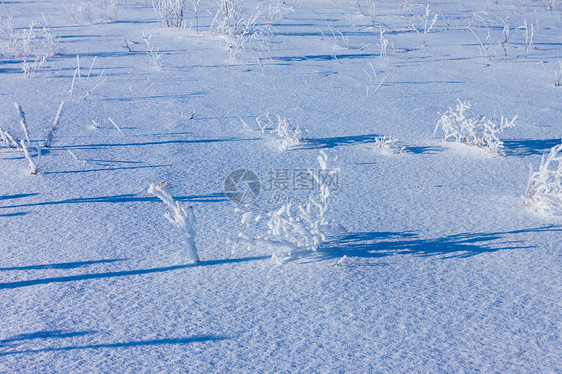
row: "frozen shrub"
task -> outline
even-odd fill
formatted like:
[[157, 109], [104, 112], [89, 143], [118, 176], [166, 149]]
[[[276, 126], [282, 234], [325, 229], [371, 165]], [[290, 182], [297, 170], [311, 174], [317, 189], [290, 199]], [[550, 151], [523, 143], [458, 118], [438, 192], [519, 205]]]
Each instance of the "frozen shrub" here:
[[293, 8], [287, 6], [286, 2], [283, 0], [269, 0], [267, 12], [268, 25], [271, 26], [279, 19], [283, 19], [290, 12], [294, 12]]
[[[149, 193], [157, 197], [165, 203], [173, 211], [173, 215], [168, 212], [165, 215], [166, 218], [183, 232], [186, 238], [187, 244], [187, 251], [186, 255], [187, 259], [193, 262], [200, 262], [195, 243], [195, 218], [192, 207], [185, 208], [177, 201], [175, 201], [166, 182], [162, 182], [157, 184], [152, 183], [148, 190]], [[180, 256], [178, 258], [179, 263], [183, 260]]]
[[159, 53], [159, 48], [155, 49], [153, 44], [151, 42], [152, 35], [150, 35], [146, 36], [143, 32], [142, 37], [142, 38], [146, 45], [147, 49], [146, 53], [150, 58], [154, 67], [158, 70], [162, 70], [163, 65], [161, 59], [162, 55], [163, 54]]
[[0, 18], [0, 52], [3, 58], [14, 57], [14, 51], [16, 51], [18, 46], [18, 34], [15, 30], [12, 21], [11, 17], [5, 18]]
[[199, 33], [199, 12], [198, 10], [199, 4], [201, 0], [190, 0], [191, 3], [193, 7], [195, 18], [195, 24], [197, 36]]
[[161, 23], [162, 23], [167, 27], [183, 27], [184, 17], [185, 0], [156, 0], [153, 4], [154, 9]]
[[524, 197], [525, 202], [525, 206], [535, 213], [542, 215], [549, 215], [562, 216], [562, 143], [552, 148], [548, 155], [544, 155], [538, 170], [534, 172], [531, 165], [529, 180], [526, 193]]
[[405, 149], [405, 147], [401, 147], [397, 144], [397, 140], [391, 137], [384, 136], [380, 136], [374, 139], [374, 148], [382, 153], [387, 154], [401, 154]]
[[252, 15], [245, 17], [242, 12], [242, 0], [216, 0], [219, 7], [212, 22], [211, 28], [214, 33], [224, 39], [225, 44], [229, 51], [232, 58], [236, 60], [245, 49], [247, 41], [252, 38], [257, 38], [258, 34], [255, 28], [257, 20], [261, 13], [256, 10]]
[[115, 22], [119, 20], [118, 11], [118, 6], [122, 2], [119, 0], [88, 0], [63, 6], [69, 16], [73, 19], [75, 23], [80, 24], [86, 22], [90, 24], [98, 23], [102, 23], [108, 20], [112, 22]]
[[359, 1], [360, 0], [355, 0], [355, 3], [358, 9], [361, 16], [366, 16], [368, 15], [370, 19], [370, 27], [374, 28], [375, 24], [376, 16], [376, 7], [375, 0], [366, 0], [365, 9], [367, 9], [367, 12], [365, 12]]
[[256, 122], [260, 130], [264, 134], [268, 134], [272, 135], [282, 151], [299, 144], [302, 140], [303, 136], [303, 131], [298, 127], [292, 127], [287, 119], [278, 115], [271, 116], [268, 112], [267, 114], [257, 117]]
[[514, 127], [514, 122], [517, 116], [510, 120], [502, 116], [499, 124], [495, 123], [483, 116], [470, 117], [466, 114], [472, 105], [468, 102], [459, 100], [455, 110], [449, 108], [446, 112], [442, 114], [435, 128], [434, 136], [440, 128], [443, 132], [443, 140], [449, 142], [455, 142], [485, 148], [497, 154], [501, 153], [503, 149], [503, 143], [499, 138], [499, 134], [507, 128]]
[[23, 61], [21, 67], [25, 77], [27, 77], [31, 75], [35, 72], [39, 71], [45, 66], [47, 58], [48, 57], [44, 55], [42, 56], [34, 58], [32, 61]]
[[[423, 44], [425, 47], [426, 43], [427, 34], [435, 29], [436, 24], [438, 19], [438, 14], [431, 11], [429, 4], [427, 4], [423, 16], [417, 16], [412, 25], [412, 29], [419, 34], [423, 35]], [[424, 25], [419, 27], [415, 23], [422, 24]]]
[[2, 57], [10, 59], [22, 59], [22, 64], [21, 66], [25, 76], [29, 76], [33, 72], [41, 70], [45, 66], [47, 58], [57, 54], [59, 40], [47, 25], [46, 19], [43, 23], [33, 22], [28, 28], [18, 31], [14, 28], [11, 18], [4, 19], [0, 18], [0, 52]]
[[278, 139], [280, 144], [280, 149], [283, 150], [300, 143], [302, 138], [302, 132], [299, 127], [293, 128], [289, 123], [286, 118], [281, 118], [278, 114], [275, 119], [276, 124], [276, 128], [274, 132]]
[[[320, 196], [311, 196], [306, 204], [298, 204], [286, 203], [279, 208], [271, 211], [251, 210], [243, 214], [241, 222], [245, 228], [245, 232], [240, 232], [238, 236], [234, 241], [236, 245], [244, 244], [250, 249], [254, 247], [264, 247], [272, 253], [272, 259], [279, 263], [291, 258], [294, 252], [301, 251], [317, 251], [322, 243], [328, 238], [343, 233], [345, 229], [328, 218], [328, 212], [331, 200], [331, 191], [328, 183], [317, 175], [312, 173], [320, 189]], [[320, 165], [320, 170], [326, 173], [336, 172], [336, 169], [328, 169], [328, 157], [324, 151], [318, 158]]]

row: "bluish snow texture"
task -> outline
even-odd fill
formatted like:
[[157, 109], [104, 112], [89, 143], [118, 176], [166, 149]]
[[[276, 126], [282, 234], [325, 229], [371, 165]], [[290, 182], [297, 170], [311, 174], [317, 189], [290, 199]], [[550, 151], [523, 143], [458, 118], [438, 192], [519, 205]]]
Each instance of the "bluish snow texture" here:
[[[25, 110], [33, 147], [43, 144], [61, 100], [66, 102], [52, 146], [42, 150], [38, 175], [30, 175], [23, 153], [0, 144], [0, 373], [471, 373], [562, 373], [562, 296], [561, 220], [533, 215], [522, 204], [531, 163], [537, 169], [542, 154], [562, 141], [562, 88], [553, 85], [562, 55], [562, 5], [560, 1], [471, 1], [377, 2], [373, 25], [366, 1], [339, 0], [286, 1], [287, 12], [268, 25], [268, 1], [245, 0], [241, 16], [262, 12], [238, 59], [233, 59], [222, 38], [209, 29], [218, 5], [206, 0], [199, 5], [199, 36], [191, 3], [185, 5], [185, 28], [165, 28], [158, 22], [150, 0], [117, 1], [118, 21], [112, 21], [91, 1], [93, 22], [70, 16], [79, 1], [0, 1], [1, 20], [11, 17], [15, 31], [23, 32], [34, 21], [46, 24], [59, 39], [57, 54], [26, 78], [22, 71], [22, 57], [10, 56], [5, 48], [0, 61], [0, 127], [23, 139], [15, 101]], [[279, 191], [266, 190], [271, 170], [317, 169], [319, 151], [325, 150], [339, 170], [339, 187], [330, 203], [330, 216], [349, 232], [329, 240], [315, 253], [303, 251], [284, 264], [275, 264], [267, 247], [233, 250], [232, 238], [239, 233], [241, 213], [222, 191], [229, 172], [243, 167], [257, 173], [264, 188], [252, 208], [270, 210], [281, 206], [272, 200]], [[460, 98], [472, 102], [473, 112], [497, 120], [518, 115], [515, 128], [504, 131], [505, 154], [497, 157], [481, 149], [446, 143], [431, 135], [440, 116]], [[166, 181], [179, 202], [193, 206], [197, 217], [197, 244], [202, 263], [174, 262], [186, 245], [181, 233], [163, 217], [167, 207], [146, 192], [150, 183]], [[259, 131], [254, 118], [277, 113], [306, 132], [301, 144], [280, 152], [272, 135]], [[393, 136], [404, 149], [401, 154], [385, 154], [372, 145], [379, 136]], [[146, 52], [143, 33], [161, 56], [162, 70], [155, 68]], [[438, 15], [434, 29], [423, 36], [425, 6]], [[526, 49], [524, 22], [534, 30], [533, 45]], [[386, 61], [381, 54], [380, 28], [388, 42]], [[511, 33], [502, 49], [504, 20]], [[303, 192], [289, 191], [287, 196], [302, 196]], [[491, 61], [480, 50], [492, 52]]]

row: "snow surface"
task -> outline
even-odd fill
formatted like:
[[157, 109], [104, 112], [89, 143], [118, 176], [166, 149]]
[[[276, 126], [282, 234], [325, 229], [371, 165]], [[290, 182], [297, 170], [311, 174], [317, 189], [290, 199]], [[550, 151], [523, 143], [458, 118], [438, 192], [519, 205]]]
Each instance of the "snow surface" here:
[[[52, 146], [42, 150], [38, 175], [30, 175], [22, 152], [0, 146], [0, 373], [10, 373], [309, 372], [456, 372], [562, 372], [562, 221], [533, 215], [522, 205], [530, 164], [537, 168], [542, 154], [562, 141], [562, 87], [554, 87], [554, 77], [562, 57], [562, 3], [530, 0], [489, 2], [429, 1], [430, 9], [439, 15], [436, 25], [425, 37], [411, 28], [412, 22], [422, 29], [426, 2], [409, 2], [411, 9], [403, 12], [403, 1], [376, 2], [375, 28], [352, 0], [285, 1], [294, 10], [267, 26], [267, 2], [245, 1], [245, 17], [261, 7], [255, 35], [237, 61], [231, 58], [222, 38], [209, 31], [217, 4], [209, 0], [200, 3], [200, 34], [196, 35], [191, 4], [186, 5], [187, 27], [167, 30], [159, 24], [149, 1], [121, 1], [117, 22], [76, 24], [63, 7], [69, 1], [0, 1], [0, 18], [11, 16], [17, 31], [44, 20], [59, 39], [59, 53], [47, 59], [46, 67], [25, 78], [18, 58], [0, 59], [0, 127], [23, 139], [14, 101], [25, 110], [33, 145], [42, 145], [61, 101], [66, 103]], [[267, 248], [234, 251], [230, 240], [239, 233], [241, 214], [223, 192], [224, 180], [232, 170], [244, 168], [255, 171], [265, 188], [270, 169], [316, 168], [319, 150], [326, 150], [341, 172], [330, 215], [349, 232], [326, 243], [316, 253], [302, 252], [283, 265], [275, 265]], [[441, 142], [431, 135], [440, 115], [459, 98], [473, 103], [472, 110], [493, 119], [517, 116], [516, 127], [504, 132], [505, 156], [466, 146]], [[167, 181], [176, 199], [195, 208], [200, 263], [174, 262], [185, 246], [185, 238], [163, 216], [167, 207], [146, 191], [151, 183]], [[277, 113], [308, 133], [300, 144], [282, 152], [271, 137], [254, 127], [256, 116]], [[396, 154], [380, 152], [373, 144], [380, 135], [394, 138], [405, 151]], [[154, 68], [142, 38], [143, 32], [162, 55], [162, 70]], [[480, 55], [479, 42], [468, 28], [469, 20], [474, 33], [495, 52], [491, 63]], [[525, 52], [524, 20], [534, 25], [534, 47]], [[280, 207], [267, 201], [274, 191], [263, 191], [255, 205], [267, 210]], [[506, 57], [500, 45], [505, 17], [511, 29]], [[380, 54], [379, 25], [389, 43], [387, 61]], [[80, 73], [70, 94], [79, 54]]]

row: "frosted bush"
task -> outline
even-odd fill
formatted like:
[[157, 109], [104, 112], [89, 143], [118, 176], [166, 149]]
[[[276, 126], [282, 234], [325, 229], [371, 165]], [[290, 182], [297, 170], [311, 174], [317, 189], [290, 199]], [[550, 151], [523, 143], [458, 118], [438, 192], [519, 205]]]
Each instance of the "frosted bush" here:
[[14, 27], [11, 18], [0, 18], [0, 52], [2, 57], [10, 59], [22, 59], [22, 64], [21, 66], [25, 76], [29, 76], [33, 72], [41, 70], [45, 66], [47, 58], [58, 54], [58, 44], [60, 39], [56, 36], [47, 25], [46, 20], [42, 23], [34, 22], [28, 27], [18, 32]]
[[277, 115], [276, 120], [277, 126], [274, 132], [278, 140], [280, 145], [280, 149], [284, 150], [288, 148], [296, 145], [300, 143], [302, 138], [302, 132], [299, 127], [293, 128], [289, 123], [286, 118], [282, 118]]
[[[316, 175], [312, 173], [320, 189], [320, 196], [311, 196], [306, 204], [298, 204], [286, 203], [279, 208], [271, 211], [253, 210], [244, 213], [241, 220], [244, 229], [234, 240], [235, 246], [246, 245], [248, 249], [255, 247], [265, 248], [272, 253], [272, 260], [281, 263], [291, 258], [295, 252], [308, 251], [316, 252], [319, 248], [328, 238], [345, 232], [344, 228], [328, 218], [328, 213], [332, 195], [329, 185]], [[326, 172], [336, 172], [336, 169], [328, 169], [328, 157], [324, 151], [318, 158], [320, 165], [320, 170]]]
[[534, 171], [531, 167], [528, 185], [526, 193], [524, 197], [526, 207], [537, 214], [544, 215], [549, 215], [562, 216], [562, 143], [552, 148], [548, 155], [543, 155], [538, 171]]
[[400, 147], [397, 142], [397, 140], [391, 137], [384, 136], [380, 136], [374, 139], [373, 147], [381, 152], [385, 154], [401, 154], [405, 149], [405, 147]]
[[34, 58], [33, 60], [29, 61], [26, 60], [22, 62], [22, 66], [21, 67], [25, 77], [27, 77], [38, 71], [39, 71], [45, 67], [47, 59], [47, 56], [43, 55], [44, 56], [39, 56]]
[[[168, 212], [164, 215], [168, 220], [182, 231], [186, 238], [187, 246], [185, 256], [190, 262], [200, 262], [195, 243], [195, 236], [196, 232], [195, 227], [195, 218], [192, 207], [185, 208], [177, 201], [173, 198], [167, 183], [162, 182], [157, 184], [154, 183], [149, 187], [148, 192], [162, 200], [168, 207], [172, 209], [173, 215]], [[183, 260], [182, 255], [178, 255], [177, 261], [180, 262]]]
[[282, 151], [301, 143], [303, 136], [303, 131], [298, 127], [292, 127], [287, 119], [278, 115], [271, 116], [268, 112], [267, 114], [257, 117], [256, 122], [262, 134], [268, 134], [272, 135]]
[[245, 17], [242, 12], [242, 0], [218, 0], [218, 9], [212, 22], [211, 29], [217, 35], [223, 38], [226, 46], [229, 51], [232, 58], [236, 60], [245, 49], [247, 41], [253, 38], [257, 38], [258, 34], [255, 28], [258, 19], [261, 13], [256, 10], [252, 15]]
[[162, 23], [167, 27], [183, 27], [184, 17], [185, 0], [156, 0], [153, 4], [154, 9], [161, 23]]
[[161, 59], [162, 55], [159, 51], [158, 47], [155, 48], [153, 44], [151, 42], [152, 35], [148, 35], [147, 37], [145, 33], [143, 33], [142, 38], [146, 45], [147, 49], [146, 53], [149, 56], [153, 66], [158, 70], [162, 70], [163, 66], [162, 61]]
[[294, 12], [294, 9], [288, 6], [284, 0], [270, 0], [267, 9], [267, 21], [269, 26], [271, 26], [279, 19], [284, 19], [289, 12]]
[[361, 5], [360, 0], [355, 0], [355, 4], [357, 7], [361, 16], [369, 16], [370, 20], [370, 27], [374, 28], [375, 24], [376, 16], [376, 7], [375, 0], [366, 0], [366, 4], [363, 4], [363, 5], [367, 11], [364, 11], [363, 7]]
[[483, 116], [470, 117], [466, 114], [472, 105], [468, 102], [459, 100], [455, 110], [449, 108], [446, 112], [442, 114], [435, 128], [434, 136], [440, 128], [443, 132], [443, 141], [460, 143], [485, 148], [497, 154], [501, 153], [503, 149], [503, 143], [499, 138], [500, 133], [507, 128], [514, 127], [517, 116], [510, 120], [502, 116], [499, 124], [495, 123]]
[[78, 24], [87, 23], [91, 24], [98, 23], [102, 23], [107, 20], [113, 22], [119, 21], [118, 6], [122, 4], [120, 0], [88, 0], [84, 1], [63, 6], [68, 15]]
[[[431, 11], [429, 4], [427, 4], [423, 16], [419, 16], [415, 18], [412, 24], [412, 29], [418, 33], [423, 35], [423, 45], [426, 45], [427, 34], [435, 29], [436, 23], [438, 19], [438, 14]], [[422, 24], [423, 26], [418, 27], [416, 24]]]

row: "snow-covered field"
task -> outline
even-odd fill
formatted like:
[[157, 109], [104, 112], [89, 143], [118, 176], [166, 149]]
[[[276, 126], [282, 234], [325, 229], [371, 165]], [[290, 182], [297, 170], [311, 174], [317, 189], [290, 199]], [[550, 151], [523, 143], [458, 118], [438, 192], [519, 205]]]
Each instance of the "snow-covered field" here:
[[[148, 0], [0, 1], [0, 128], [23, 142], [38, 171], [33, 176], [23, 152], [4, 135], [0, 145], [0, 373], [166, 373], [171, 372], [220, 373], [438, 373], [562, 373], [562, 220], [555, 215], [537, 215], [524, 202], [531, 164], [537, 171], [542, 155], [562, 142], [562, 121], [562, 71], [562, 2], [557, 0], [471, 1], [268, 0], [222, 1], [224, 13], [210, 0], [186, 4], [182, 27], [165, 27]], [[482, 115], [495, 123], [518, 116], [500, 135], [498, 154], [481, 147], [444, 141], [440, 118], [456, 110], [457, 99], [473, 104], [467, 114]], [[321, 245], [296, 242], [267, 228], [268, 213], [282, 228], [298, 222], [277, 211], [289, 200], [293, 208], [329, 194], [329, 199], [311, 208], [327, 210], [315, 217], [321, 231], [331, 225], [330, 236], [302, 229]], [[174, 198], [196, 214], [195, 242], [201, 262], [189, 261], [185, 234], [162, 216], [170, 208], [147, 191], [151, 184], [166, 181]], [[260, 195], [248, 205], [237, 204], [227, 176], [238, 168], [253, 172], [260, 180]], [[321, 191], [316, 178], [307, 186], [302, 171], [329, 172], [330, 191]], [[243, 181], [233, 187], [251, 201], [255, 185]], [[23, 110], [29, 135], [27, 142], [15, 101]], [[64, 100], [59, 123], [53, 127], [58, 108]], [[261, 221], [246, 218], [254, 213], [264, 216]]]

